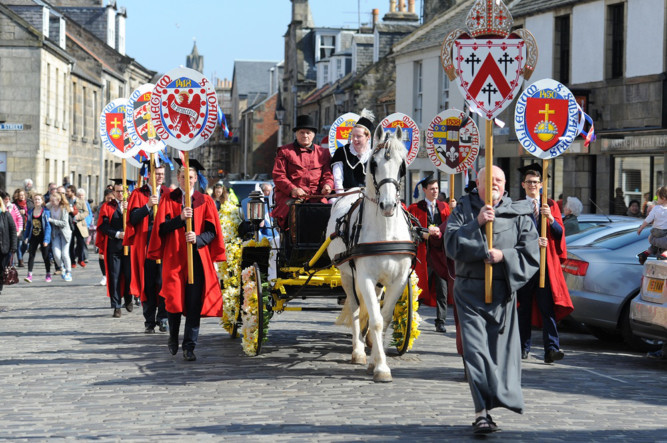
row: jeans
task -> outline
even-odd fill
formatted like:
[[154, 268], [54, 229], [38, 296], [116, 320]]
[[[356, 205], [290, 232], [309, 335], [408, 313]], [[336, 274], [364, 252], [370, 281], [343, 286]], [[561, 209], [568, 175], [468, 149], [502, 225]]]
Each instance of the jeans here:
[[59, 231], [53, 231], [52, 236], [51, 246], [53, 254], [57, 267], [63, 270], [63, 272], [71, 273], [71, 264], [69, 254], [69, 242], [66, 241], [64, 235]]

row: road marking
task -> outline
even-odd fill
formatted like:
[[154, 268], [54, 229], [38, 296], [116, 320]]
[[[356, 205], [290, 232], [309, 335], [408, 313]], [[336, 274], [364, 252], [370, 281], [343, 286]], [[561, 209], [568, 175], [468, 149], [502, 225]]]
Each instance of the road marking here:
[[628, 382], [617, 378], [602, 374], [598, 372], [589, 369], [583, 368], [579, 368], [590, 373], [606, 378], [623, 383], [627, 384]]

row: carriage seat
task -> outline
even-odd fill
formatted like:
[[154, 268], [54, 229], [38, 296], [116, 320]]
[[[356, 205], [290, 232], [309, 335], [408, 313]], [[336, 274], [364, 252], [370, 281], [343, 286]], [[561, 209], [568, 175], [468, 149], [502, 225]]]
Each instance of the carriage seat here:
[[[312, 258], [325, 240], [327, 226], [331, 211], [331, 205], [323, 203], [310, 203], [304, 202], [290, 205], [288, 219], [288, 231], [283, 235], [284, 241], [287, 266], [302, 266]], [[322, 267], [327, 266], [331, 263], [327, 254], [323, 254], [322, 258], [317, 262], [316, 267]]]

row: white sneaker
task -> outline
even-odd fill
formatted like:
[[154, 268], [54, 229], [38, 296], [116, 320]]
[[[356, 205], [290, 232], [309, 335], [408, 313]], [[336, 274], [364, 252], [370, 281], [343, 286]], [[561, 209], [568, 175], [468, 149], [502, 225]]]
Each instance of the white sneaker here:
[[100, 280], [99, 285], [104, 286], [106, 286], [107, 282], [106, 276], [105, 276]]

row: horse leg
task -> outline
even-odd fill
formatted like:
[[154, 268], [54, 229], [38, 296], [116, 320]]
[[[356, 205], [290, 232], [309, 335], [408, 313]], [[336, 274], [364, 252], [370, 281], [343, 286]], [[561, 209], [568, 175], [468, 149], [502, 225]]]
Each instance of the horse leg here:
[[372, 362], [368, 369], [370, 369], [372, 364], [373, 374], [373, 380], [376, 382], [392, 382], [391, 372], [386, 362], [386, 357], [384, 353], [383, 342], [382, 338], [383, 332], [383, 321], [378, 300], [377, 301], [374, 282], [368, 279], [364, 279], [363, 281], [359, 281], [357, 286], [365, 301], [369, 317], [369, 333], [373, 345], [371, 350]]
[[347, 295], [346, 300], [352, 319], [351, 325], [352, 329], [352, 350], [351, 363], [356, 364], [365, 365], [367, 362], [366, 354], [361, 332], [359, 316], [360, 314], [360, 307], [354, 293], [355, 289], [352, 277], [348, 275], [341, 275], [341, 284]]
[[392, 321], [393, 317], [394, 310], [396, 303], [402, 294], [404, 289], [404, 285], [393, 284], [389, 287], [385, 288], [384, 303], [382, 307], [382, 316], [384, 324], [384, 332], [388, 327], [389, 323]]

